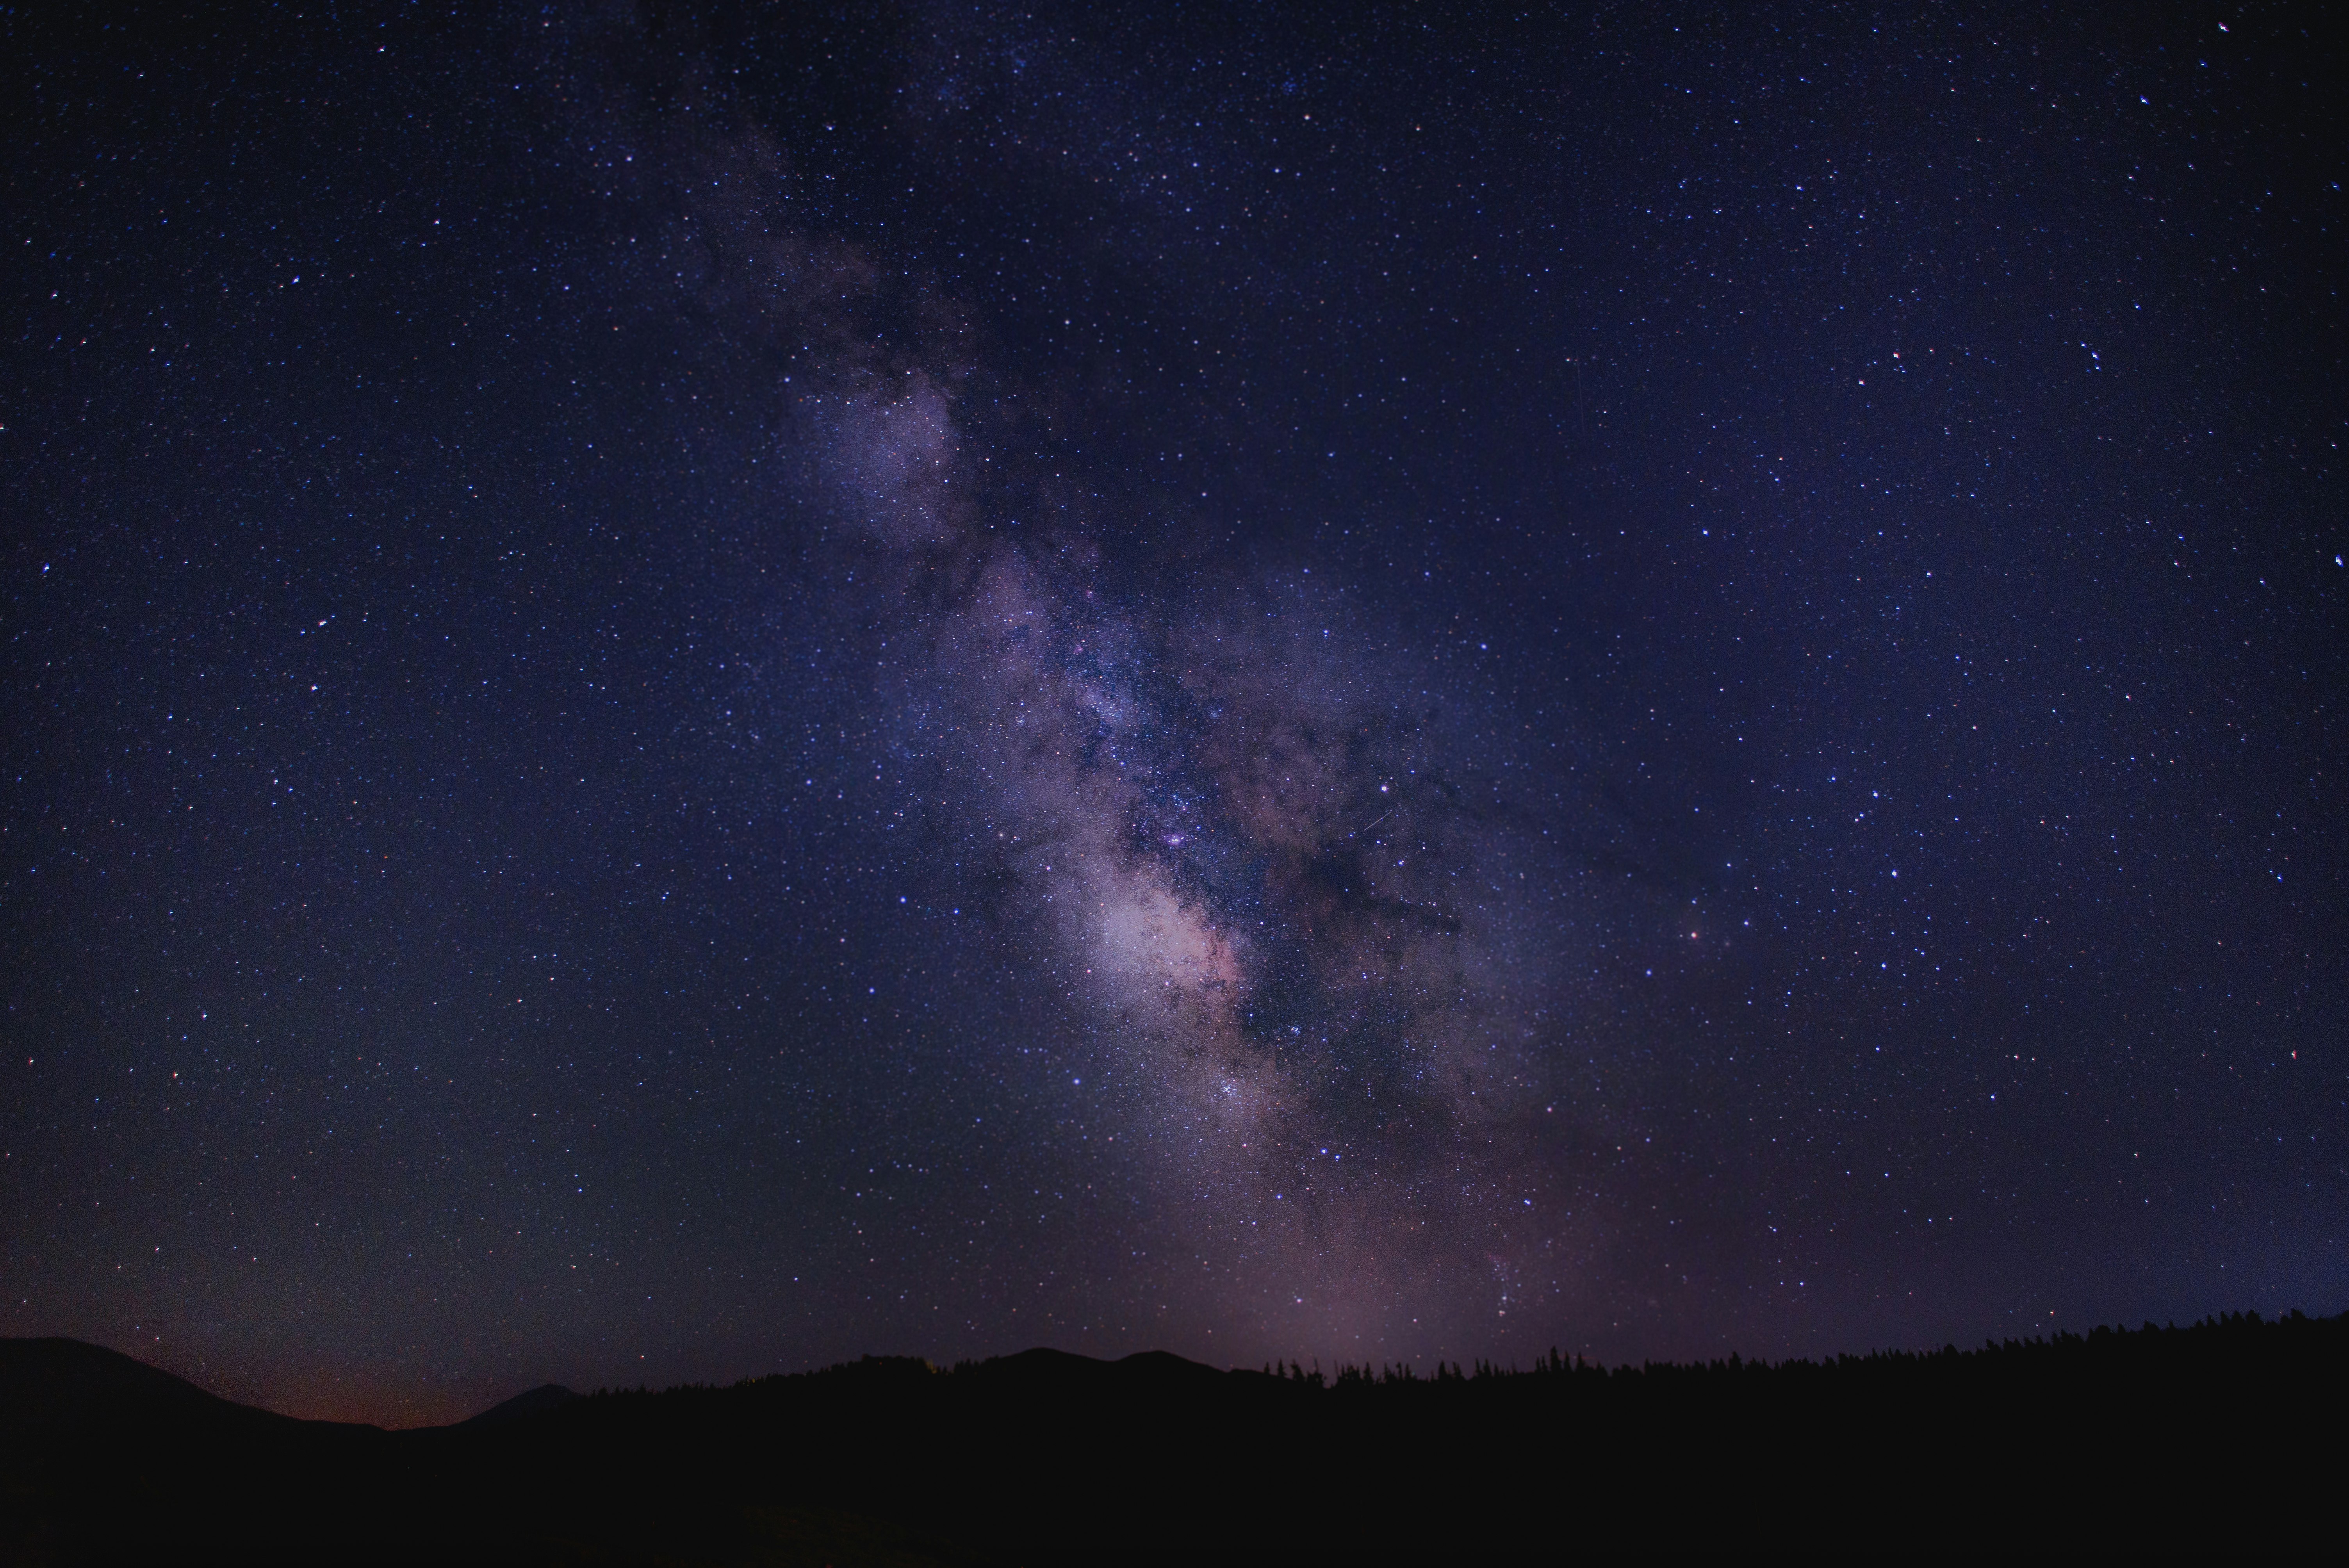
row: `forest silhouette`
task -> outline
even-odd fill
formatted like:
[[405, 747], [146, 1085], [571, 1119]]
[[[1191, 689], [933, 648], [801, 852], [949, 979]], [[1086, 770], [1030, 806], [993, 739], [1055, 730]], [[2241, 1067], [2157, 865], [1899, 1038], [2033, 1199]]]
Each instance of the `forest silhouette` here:
[[69, 1339], [0, 1340], [0, 1553], [6, 1561], [771, 1563], [1340, 1562], [1762, 1550], [1925, 1553], [2296, 1550], [2328, 1544], [2345, 1447], [2339, 1413], [2349, 1387], [2349, 1317], [2293, 1314], [1995, 1341], [1975, 1349], [1604, 1367], [1552, 1352], [1531, 1368], [1282, 1365], [1226, 1373], [1159, 1352], [1108, 1362], [1047, 1349], [941, 1368], [917, 1358], [873, 1357], [819, 1371], [657, 1391], [536, 1389], [459, 1426], [408, 1431], [295, 1420], [221, 1400], [132, 1358]]

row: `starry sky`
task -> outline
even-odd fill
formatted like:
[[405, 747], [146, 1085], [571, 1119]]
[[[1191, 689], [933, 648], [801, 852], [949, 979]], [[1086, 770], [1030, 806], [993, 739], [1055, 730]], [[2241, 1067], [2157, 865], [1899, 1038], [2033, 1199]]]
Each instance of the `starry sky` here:
[[1208, 1362], [1806, 1355], [2238, 1310], [2349, 1306], [2349, 851], [2344, 851], [2344, 64], [2303, 11], [2241, 6], [1451, 9], [946, 5], [860, 8], [286, 6], [225, 23], [125, 8], [100, 21], [3, 17], [0, 683], [0, 1332], [84, 1336], [287, 1412], [409, 1424], [460, 1417], [522, 1387], [726, 1379], [862, 1355], [1168, 1349]]

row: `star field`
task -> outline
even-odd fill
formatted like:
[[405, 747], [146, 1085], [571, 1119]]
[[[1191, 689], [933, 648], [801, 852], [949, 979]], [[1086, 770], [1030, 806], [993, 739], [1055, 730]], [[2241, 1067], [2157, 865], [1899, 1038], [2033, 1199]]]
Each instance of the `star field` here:
[[409, 1423], [460, 1417], [521, 1387], [723, 1379], [864, 1355], [1169, 1349], [1209, 1362], [1790, 1355], [2245, 1309], [2335, 1312], [2349, 1284], [2341, 781], [2344, 644], [2340, 62], [2298, 10], [1494, 15], [884, 6], [796, 16], [719, 6], [657, 15], [347, 8], [271, 22], [11, 20], [1, 464], [5, 794], [0, 794], [0, 1272], [9, 1335], [75, 1334], [288, 1412]]

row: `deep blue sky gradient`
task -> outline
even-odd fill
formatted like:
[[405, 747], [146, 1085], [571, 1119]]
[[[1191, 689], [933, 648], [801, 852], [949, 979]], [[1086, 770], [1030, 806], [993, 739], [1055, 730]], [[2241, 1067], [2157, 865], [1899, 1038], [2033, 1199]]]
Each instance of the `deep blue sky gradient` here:
[[727, 1378], [863, 1354], [1168, 1348], [1211, 1361], [1812, 1354], [2251, 1307], [2337, 1312], [2349, 1294], [2344, 860], [2342, 66], [2313, 9], [2213, 7], [1500, 15], [1394, 7], [1340, 19], [1229, 7], [450, 18], [348, 5], [222, 19], [7, 20], [0, 805], [0, 1267], [7, 1334], [78, 1334], [295, 1413], [440, 1420], [526, 1386]]

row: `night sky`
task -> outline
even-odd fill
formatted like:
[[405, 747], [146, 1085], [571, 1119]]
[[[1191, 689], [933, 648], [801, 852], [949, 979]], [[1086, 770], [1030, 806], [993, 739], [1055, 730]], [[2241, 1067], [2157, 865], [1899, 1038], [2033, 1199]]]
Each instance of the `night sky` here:
[[1527, 17], [1412, 7], [430, 9], [314, 6], [1, 24], [0, 377], [0, 1333], [83, 1336], [287, 1412], [407, 1424], [460, 1417], [526, 1386], [723, 1380], [859, 1356], [1167, 1349], [1211, 1363], [1806, 1355], [2349, 1301], [2349, 761], [2344, 66], [2307, 14], [2254, 7], [1599, 9]]

